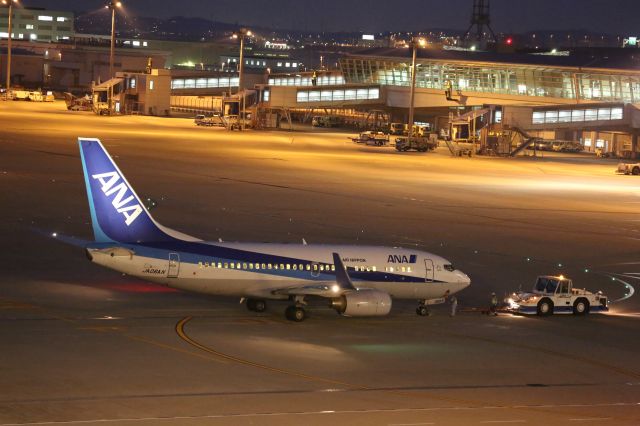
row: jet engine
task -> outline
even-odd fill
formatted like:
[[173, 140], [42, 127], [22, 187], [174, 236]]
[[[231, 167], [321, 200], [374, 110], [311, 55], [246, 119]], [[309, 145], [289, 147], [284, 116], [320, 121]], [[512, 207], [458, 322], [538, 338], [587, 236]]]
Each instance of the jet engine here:
[[389, 294], [375, 289], [361, 289], [356, 291], [347, 292], [331, 301], [331, 307], [335, 309], [341, 314], [345, 316], [355, 317], [364, 316], [384, 316], [389, 313], [392, 305], [392, 301]]

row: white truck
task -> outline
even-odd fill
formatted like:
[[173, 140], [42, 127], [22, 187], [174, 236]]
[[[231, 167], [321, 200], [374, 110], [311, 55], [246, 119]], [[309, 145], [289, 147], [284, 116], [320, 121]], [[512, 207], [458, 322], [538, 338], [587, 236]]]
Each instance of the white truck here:
[[640, 175], [640, 163], [619, 163], [617, 169], [616, 173], [628, 175], [630, 174], [635, 175]]
[[554, 314], [566, 314], [583, 315], [593, 312], [605, 312], [609, 311], [607, 297], [600, 292], [592, 293], [584, 289], [574, 288], [571, 280], [562, 276], [546, 276], [538, 276], [535, 286], [531, 292], [515, 292], [505, 300], [508, 311], [518, 314], [546, 316]]

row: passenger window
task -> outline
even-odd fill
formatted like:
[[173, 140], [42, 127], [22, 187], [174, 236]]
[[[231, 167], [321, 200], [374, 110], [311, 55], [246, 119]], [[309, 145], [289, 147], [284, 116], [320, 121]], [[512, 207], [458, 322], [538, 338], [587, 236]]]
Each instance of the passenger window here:
[[403, 265], [401, 268], [402, 272], [406, 272], [406, 269]]
[[376, 272], [377, 269], [376, 266], [373, 266], [372, 269], [373, 272]]
[[394, 268], [393, 267], [389, 267], [389, 272], [394, 272]]
[[299, 270], [303, 271], [302, 270], [304, 269], [304, 265], [303, 264], [299, 264]]
[[291, 269], [291, 265], [290, 264], [286, 264], [286, 269], [289, 270]]
[[284, 264], [280, 264], [280, 269], [284, 269]]
[[293, 270], [297, 270], [297, 264], [293, 264]]
[[233, 269], [235, 269], [235, 263], [233, 262], [230, 263], [230, 268]]
[[335, 265], [331, 265], [331, 271], [335, 271]]
[[268, 269], [271, 270], [272, 268], [272, 264], [268, 264]]
[[203, 263], [202, 262], [198, 262], [198, 264], [199, 268], [203, 268]]
[[242, 265], [242, 269], [247, 269], [247, 263], [243, 263]]
[[311, 270], [311, 267], [308, 263], [306, 266], [306, 270], [309, 271]]
[[262, 263], [261, 267], [262, 269], [266, 269], [266, 264], [264, 263]]
[[250, 270], [251, 269], [252, 271], [253, 267], [253, 263], [249, 263], [248, 265]]
[[408, 273], [412, 272], [411, 267], [407, 267], [407, 272], [410, 272]]
[[222, 263], [218, 262], [217, 264], [217, 268], [222, 268]]
[[313, 265], [313, 270], [316, 271], [318, 270], [318, 265], [316, 264]]
[[227, 269], [228, 268], [228, 264], [226, 261], [224, 264], [224, 268]]

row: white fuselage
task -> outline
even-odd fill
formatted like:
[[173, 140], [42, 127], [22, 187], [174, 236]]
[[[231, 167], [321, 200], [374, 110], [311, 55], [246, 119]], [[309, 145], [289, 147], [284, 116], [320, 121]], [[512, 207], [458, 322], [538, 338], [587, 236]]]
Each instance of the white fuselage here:
[[276, 293], [276, 290], [304, 285], [335, 283], [335, 270], [331, 253], [339, 254], [356, 288], [370, 288], [383, 291], [395, 298], [427, 300], [441, 298], [460, 291], [470, 284], [469, 277], [440, 256], [421, 251], [390, 247], [239, 243], [185, 242], [177, 247], [168, 247], [160, 245], [114, 244], [93, 245], [87, 249], [92, 261], [115, 270], [149, 281], [188, 291], [217, 295], [279, 299], [287, 297]]

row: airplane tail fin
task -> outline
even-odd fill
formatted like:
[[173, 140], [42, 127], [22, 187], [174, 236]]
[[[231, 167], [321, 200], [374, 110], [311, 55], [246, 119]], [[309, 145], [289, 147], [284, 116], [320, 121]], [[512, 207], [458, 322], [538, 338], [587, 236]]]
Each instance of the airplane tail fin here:
[[154, 221], [142, 202], [99, 140], [90, 138], [80, 138], [78, 139], [95, 240], [99, 242], [120, 242], [125, 243], [170, 241], [182, 236], [192, 239], [183, 235], [169, 235], [176, 232], [163, 227]]

